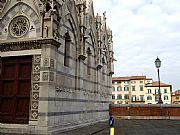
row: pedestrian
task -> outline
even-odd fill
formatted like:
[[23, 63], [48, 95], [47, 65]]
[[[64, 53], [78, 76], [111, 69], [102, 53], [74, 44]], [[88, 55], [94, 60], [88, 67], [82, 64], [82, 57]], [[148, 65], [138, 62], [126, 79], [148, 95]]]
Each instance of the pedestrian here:
[[114, 126], [114, 119], [112, 115], [113, 114], [110, 114], [109, 121], [109, 126], [112, 127]]

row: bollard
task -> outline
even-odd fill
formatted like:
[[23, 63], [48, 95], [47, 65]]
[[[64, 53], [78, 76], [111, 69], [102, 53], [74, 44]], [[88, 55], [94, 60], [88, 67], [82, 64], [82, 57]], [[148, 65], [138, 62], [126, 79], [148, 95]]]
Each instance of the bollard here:
[[110, 130], [110, 135], [114, 135], [114, 127], [111, 127]]

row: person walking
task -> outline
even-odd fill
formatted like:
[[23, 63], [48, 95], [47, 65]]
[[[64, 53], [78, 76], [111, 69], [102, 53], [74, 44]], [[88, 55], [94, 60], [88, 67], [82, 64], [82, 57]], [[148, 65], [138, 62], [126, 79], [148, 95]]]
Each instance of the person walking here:
[[109, 121], [110, 131], [110, 135], [114, 135], [114, 119], [112, 115], [110, 113]]

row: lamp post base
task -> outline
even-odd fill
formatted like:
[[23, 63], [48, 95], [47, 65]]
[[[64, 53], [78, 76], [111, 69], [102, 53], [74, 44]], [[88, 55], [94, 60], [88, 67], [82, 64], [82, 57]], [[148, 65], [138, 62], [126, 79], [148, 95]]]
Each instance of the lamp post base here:
[[163, 104], [163, 101], [160, 99], [157, 104]]

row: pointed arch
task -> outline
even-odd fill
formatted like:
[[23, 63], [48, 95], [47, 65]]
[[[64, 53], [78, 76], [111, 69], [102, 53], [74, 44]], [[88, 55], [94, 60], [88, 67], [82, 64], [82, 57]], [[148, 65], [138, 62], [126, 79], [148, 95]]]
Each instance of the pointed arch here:
[[23, 2], [18, 2], [18, 3], [11, 7], [2, 17], [0, 29], [4, 30], [5, 28], [7, 29], [12, 19], [20, 15], [24, 15], [26, 17], [30, 19], [30, 23], [35, 26], [36, 34], [39, 35], [40, 35], [40, 26], [41, 28], [40, 21], [40, 17], [34, 9], [25, 3]]
[[79, 41], [79, 27], [76, 25], [78, 24], [76, 20], [72, 15], [73, 14], [69, 13], [63, 18], [64, 25], [65, 24], [68, 22], [69, 23], [71, 27], [71, 31], [73, 34], [76, 47], [77, 50], [79, 46], [78, 47]]

